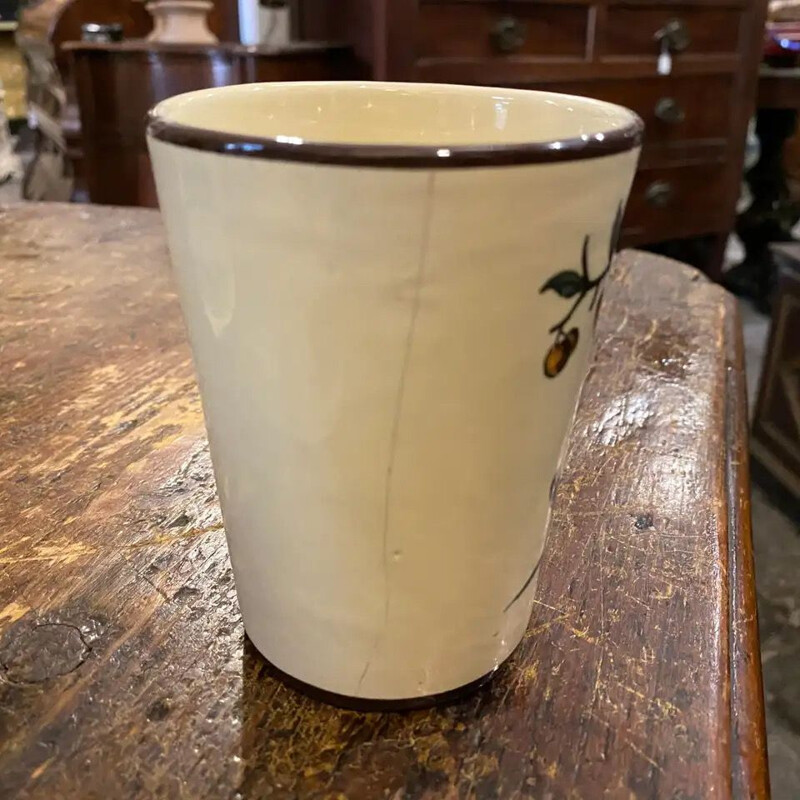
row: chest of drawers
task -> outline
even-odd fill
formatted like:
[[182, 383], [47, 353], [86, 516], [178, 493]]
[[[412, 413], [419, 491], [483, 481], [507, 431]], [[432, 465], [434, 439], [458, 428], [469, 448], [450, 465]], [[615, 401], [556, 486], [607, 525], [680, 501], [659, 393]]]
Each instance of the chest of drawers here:
[[[677, 3], [661, 0], [348, 0], [346, 13], [326, 18], [320, 0], [305, 0], [299, 35], [331, 35], [353, 43], [365, 74], [374, 79], [469, 83], [537, 88], [586, 95], [623, 104], [637, 111], [646, 123], [645, 147], [624, 223], [623, 244], [646, 247], [667, 241], [704, 239], [705, 247], [691, 249], [692, 259], [713, 274], [719, 270], [726, 237], [732, 227], [740, 186], [746, 127], [752, 111], [766, 3], [762, 0], [693, 0]], [[659, 54], [670, 72], [659, 75]]]

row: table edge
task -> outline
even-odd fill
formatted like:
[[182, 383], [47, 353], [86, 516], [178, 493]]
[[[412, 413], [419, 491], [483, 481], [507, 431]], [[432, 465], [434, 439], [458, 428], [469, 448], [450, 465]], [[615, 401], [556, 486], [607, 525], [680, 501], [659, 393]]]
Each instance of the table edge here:
[[731, 756], [732, 790], [735, 798], [766, 798], [770, 796], [763, 687], [760, 651], [752, 533], [746, 384], [745, 380], [743, 335], [737, 303], [730, 294], [726, 299], [726, 332], [725, 465], [728, 539], [729, 631]]

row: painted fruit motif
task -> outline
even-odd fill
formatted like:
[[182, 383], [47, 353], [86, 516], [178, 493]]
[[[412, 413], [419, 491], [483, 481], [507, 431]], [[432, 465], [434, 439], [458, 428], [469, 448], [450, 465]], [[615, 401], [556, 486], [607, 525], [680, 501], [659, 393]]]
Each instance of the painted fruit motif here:
[[545, 358], [544, 367], [544, 372], [547, 377], [552, 378], [561, 372], [568, 362], [569, 358], [576, 348], [579, 338], [579, 329], [575, 327], [565, 334], [560, 334], [548, 351]]
[[578, 327], [566, 328], [576, 310], [591, 292], [592, 296], [588, 308], [595, 311], [593, 322], [595, 326], [602, 298], [601, 283], [610, 268], [618, 239], [623, 215], [623, 205], [619, 204], [610, 238], [608, 258], [600, 274], [592, 278], [589, 271], [588, 254], [590, 237], [586, 234], [583, 244], [580, 271], [569, 269], [563, 270], [551, 276], [540, 288], [540, 293], [551, 291], [563, 298], [572, 301], [571, 306], [564, 317], [548, 329], [550, 333], [555, 335], [554, 341], [546, 353], [544, 361], [544, 373], [546, 377], [553, 378], [561, 372], [576, 348], [579, 338]]

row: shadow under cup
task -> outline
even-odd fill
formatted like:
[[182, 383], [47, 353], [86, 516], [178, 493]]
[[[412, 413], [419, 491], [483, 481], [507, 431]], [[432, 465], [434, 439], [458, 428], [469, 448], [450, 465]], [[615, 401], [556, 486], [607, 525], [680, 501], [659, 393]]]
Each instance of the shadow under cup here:
[[549, 490], [589, 355], [595, 310], [638, 158], [642, 126], [636, 114], [617, 106], [583, 98], [520, 90], [416, 84], [280, 83], [235, 86], [176, 96], [151, 111], [148, 138], [170, 251], [197, 370], [238, 595], [247, 633], [261, 653], [282, 673], [340, 703], [419, 705], [479, 683], [514, 651], [528, 623], [546, 528]]

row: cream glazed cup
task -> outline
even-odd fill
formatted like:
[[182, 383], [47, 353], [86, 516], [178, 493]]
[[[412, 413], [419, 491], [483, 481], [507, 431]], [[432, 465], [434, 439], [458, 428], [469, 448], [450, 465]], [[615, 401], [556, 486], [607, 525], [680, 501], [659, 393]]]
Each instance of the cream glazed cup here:
[[363, 707], [415, 706], [450, 697], [490, 676], [520, 642], [529, 620], [548, 515], [549, 491], [584, 374], [600, 292], [639, 155], [642, 123], [632, 111], [596, 100], [532, 91], [466, 86], [342, 82], [249, 84], [200, 91], [170, 98], [151, 110], [148, 139], [170, 251], [194, 355], [240, 605], [249, 638], [278, 671], [335, 702]]

